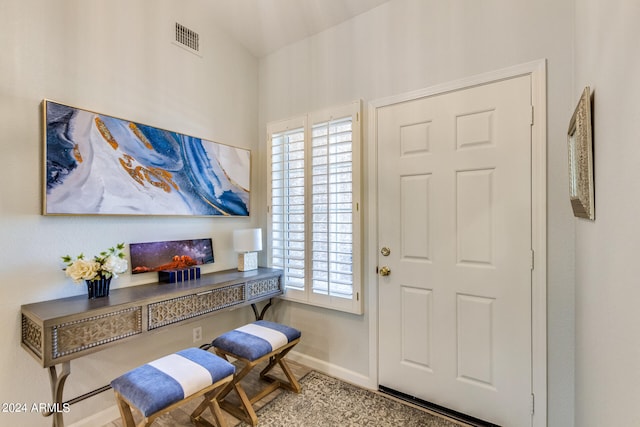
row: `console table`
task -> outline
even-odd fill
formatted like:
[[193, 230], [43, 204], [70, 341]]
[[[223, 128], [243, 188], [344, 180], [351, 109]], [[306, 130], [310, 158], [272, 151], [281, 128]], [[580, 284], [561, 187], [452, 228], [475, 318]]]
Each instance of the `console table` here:
[[[241, 272], [234, 269], [201, 275], [199, 279], [174, 283], [153, 283], [111, 290], [110, 295], [104, 298], [90, 299], [83, 295], [23, 305], [21, 309], [22, 317], [22, 346], [42, 367], [49, 368], [53, 402], [53, 407], [61, 409], [44, 415], [54, 415], [53, 427], [63, 427], [63, 394], [64, 382], [70, 374], [70, 361], [83, 356], [153, 331], [228, 309], [251, 305], [257, 318], [263, 315], [270, 301], [259, 316], [255, 304], [282, 294], [282, 270], [259, 268], [252, 271]], [[96, 394], [110, 387], [106, 386], [85, 397]], [[59, 373], [56, 365], [61, 365]]]

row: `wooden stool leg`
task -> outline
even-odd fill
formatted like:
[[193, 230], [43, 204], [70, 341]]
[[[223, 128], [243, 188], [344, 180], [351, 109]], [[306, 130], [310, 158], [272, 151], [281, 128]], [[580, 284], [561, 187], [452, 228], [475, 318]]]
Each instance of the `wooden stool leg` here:
[[124, 427], [135, 427], [135, 424], [132, 413], [131, 408], [128, 403], [124, 400], [120, 394], [116, 392], [116, 400], [121, 417], [123, 421]]
[[225, 401], [222, 402], [223, 407], [232, 414], [254, 426], [258, 425], [258, 417], [253, 409], [253, 406], [249, 397], [240, 383], [239, 382], [234, 384], [234, 388], [240, 399], [240, 406], [235, 406], [230, 404]]
[[232, 381], [227, 380], [217, 388], [209, 392], [205, 393], [203, 401], [200, 404], [191, 414], [191, 418], [194, 423], [201, 421], [199, 417], [208, 407], [210, 409], [214, 419], [219, 427], [226, 427], [227, 425], [225, 418], [220, 409], [218, 400], [221, 393]]
[[280, 359], [279, 363], [289, 382], [289, 384], [283, 383], [282, 382], [282, 386], [296, 393], [301, 393], [301, 387], [290, 368], [284, 359]]
[[[236, 372], [234, 376], [232, 381], [223, 388], [219, 395], [218, 400], [221, 401], [234, 389], [236, 384], [240, 382], [253, 368], [256, 364], [245, 360], [242, 360], [244, 364], [243, 368], [240, 372]], [[227, 360], [227, 356], [225, 353], [216, 351], [217, 354]]]
[[205, 419], [199, 418], [203, 411], [209, 408], [216, 423], [217, 427], [227, 427], [226, 421], [217, 400], [217, 392], [222, 389], [222, 387], [216, 392], [205, 395], [204, 399], [196, 409], [192, 413], [190, 417], [194, 425], [204, 425], [211, 426]]
[[261, 378], [265, 377], [268, 372], [277, 364], [278, 364], [281, 359], [285, 357], [292, 348], [296, 345], [299, 340], [297, 340], [292, 342], [289, 346], [278, 353], [274, 355], [269, 358], [269, 362], [265, 368], [261, 371], [260, 376]]
[[[241, 371], [235, 375], [233, 379], [220, 393], [218, 397], [221, 407], [236, 417], [249, 423], [253, 426], [257, 426], [257, 416], [252, 406], [252, 403], [240, 383], [240, 382], [253, 368], [256, 365], [252, 363], [247, 363]], [[237, 406], [231, 404], [224, 399], [232, 390], [235, 390], [240, 400], [241, 404]]]
[[[300, 393], [301, 387], [284, 358], [289, 351], [293, 348], [294, 344], [274, 356], [270, 358], [270, 363], [260, 372], [260, 378], [272, 381], [280, 381], [280, 386], [296, 393]], [[282, 369], [289, 383], [277, 380], [275, 377], [268, 375], [268, 372], [278, 364]]]
[[214, 399], [208, 399], [210, 409], [213, 416], [219, 427], [227, 427], [227, 424], [218, 402], [216, 398], [212, 398]]

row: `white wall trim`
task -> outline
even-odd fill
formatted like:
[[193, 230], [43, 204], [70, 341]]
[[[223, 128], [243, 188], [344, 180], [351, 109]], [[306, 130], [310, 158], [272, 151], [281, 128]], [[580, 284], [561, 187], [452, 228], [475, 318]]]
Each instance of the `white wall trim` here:
[[532, 427], [543, 427], [547, 425], [547, 233], [547, 118], [546, 95], [546, 59], [534, 61], [453, 81], [406, 93], [370, 101], [368, 108], [368, 131], [366, 147], [367, 161], [367, 169], [368, 256], [365, 262], [368, 294], [370, 347], [369, 352], [369, 377], [372, 383], [378, 384], [378, 277], [374, 272], [377, 261], [378, 246], [377, 221], [377, 167], [376, 110], [381, 107], [397, 103], [485, 84], [524, 75], [531, 75], [531, 99], [534, 110], [534, 122], [532, 127], [532, 248], [535, 254], [535, 267], [532, 272], [532, 392], [535, 396], [535, 412], [532, 418]]
[[287, 356], [288, 359], [306, 366], [317, 371], [342, 380], [361, 387], [373, 390], [377, 390], [377, 383], [372, 382], [370, 377], [344, 368], [316, 358], [295, 351], [291, 351]]
[[536, 63], [531, 63], [532, 67], [531, 75], [532, 83], [532, 104], [534, 108], [534, 122], [532, 129], [532, 245], [535, 255], [534, 260], [535, 264], [532, 273], [532, 386], [535, 397], [535, 412], [533, 418], [533, 427], [547, 427], [547, 273], [547, 103], [546, 60], [541, 60]]
[[377, 167], [378, 162], [376, 130], [377, 124], [377, 108], [383, 104], [379, 105], [375, 100], [368, 104], [367, 115], [368, 127], [365, 146], [365, 152], [367, 157], [366, 168], [368, 176], [365, 182], [367, 186], [366, 190], [367, 210], [367, 239], [368, 245], [367, 256], [365, 260], [365, 270], [364, 277], [368, 286], [366, 286], [368, 298], [369, 330], [369, 376], [372, 382], [379, 386], [378, 369], [378, 278], [376, 271], [378, 259], [378, 214], [378, 205], [377, 196], [378, 192]]

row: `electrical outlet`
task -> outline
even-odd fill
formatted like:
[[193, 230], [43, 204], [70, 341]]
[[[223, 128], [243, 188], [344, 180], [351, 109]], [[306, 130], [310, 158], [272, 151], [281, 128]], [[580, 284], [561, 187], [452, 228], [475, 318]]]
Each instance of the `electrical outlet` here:
[[193, 328], [192, 334], [193, 332], [193, 341], [194, 343], [198, 342], [202, 340], [202, 327], [200, 326]]

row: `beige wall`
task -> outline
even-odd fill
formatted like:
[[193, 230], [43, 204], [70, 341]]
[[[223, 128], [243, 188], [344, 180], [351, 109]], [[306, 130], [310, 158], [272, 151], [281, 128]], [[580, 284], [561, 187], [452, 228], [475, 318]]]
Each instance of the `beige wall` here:
[[636, 268], [640, 251], [640, 229], [637, 222], [640, 209], [640, 180], [637, 175], [640, 162], [640, 107], [637, 100], [640, 89], [640, 57], [637, 53], [640, 36], [640, 4], [634, 1], [622, 0], [575, 0], [575, 74], [572, 97], [574, 105], [585, 86], [590, 86], [593, 93], [593, 129], [595, 181], [595, 222], [575, 218], [576, 320], [576, 407], [575, 426], [640, 426], [640, 416], [637, 409], [640, 392], [640, 317], [638, 313], [640, 287]]
[[[260, 61], [260, 129], [263, 141], [266, 122], [362, 98], [366, 107], [369, 101], [535, 60], [547, 59], [548, 71], [548, 359], [549, 426], [564, 427], [573, 425], [573, 360], [574, 352], [573, 223], [567, 198], [567, 164], [565, 137], [572, 101], [571, 70], [573, 0], [516, 1], [508, 0], [451, 0], [393, 0], [363, 15], [272, 54]], [[288, 303], [277, 314], [302, 324], [305, 337], [298, 350], [356, 380], [373, 376], [371, 361], [376, 350], [375, 335], [369, 329], [369, 315], [375, 307], [365, 306], [365, 316], [345, 315]], [[372, 267], [365, 272], [365, 294], [376, 285], [375, 275], [369, 273]]]
[[[136, 242], [204, 237], [213, 237], [216, 263], [206, 271], [236, 267], [235, 255], [231, 250], [231, 229], [255, 224], [257, 219], [220, 218], [116, 217], [44, 217], [40, 215], [42, 146], [41, 101], [45, 98], [212, 140], [255, 150], [258, 137], [258, 79], [257, 60], [209, 25], [206, 12], [201, 1], [145, 0], [4, 0], [0, 4], [0, 142], [4, 166], [0, 169], [0, 260], [0, 320], [4, 335], [0, 356], [0, 402], [40, 403], [50, 401], [48, 374], [20, 346], [20, 304], [84, 293], [86, 289], [73, 284], [61, 271], [60, 256], [69, 253], [95, 254], [119, 242]], [[208, 338], [250, 318], [250, 309], [212, 316], [208, 322], [202, 321], [165, 331], [89, 356], [71, 364], [72, 373], [67, 382], [64, 398], [69, 399], [106, 384], [125, 370], [166, 353], [192, 345], [191, 328], [199, 324]], [[201, 34], [202, 57], [198, 57], [171, 43], [172, 28], [176, 20]], [[114, 405], [113, 392], [108, 392], [73, 406], [65, 419], [69, 424]], [[22, 414], [0, 413], [0, 425], [41, 426], [51, 425], [51, 420], [34, 413]], [[114, 287], [154, 281], [154, 274], [132, 276], [127, 273], [113, 283]]]

